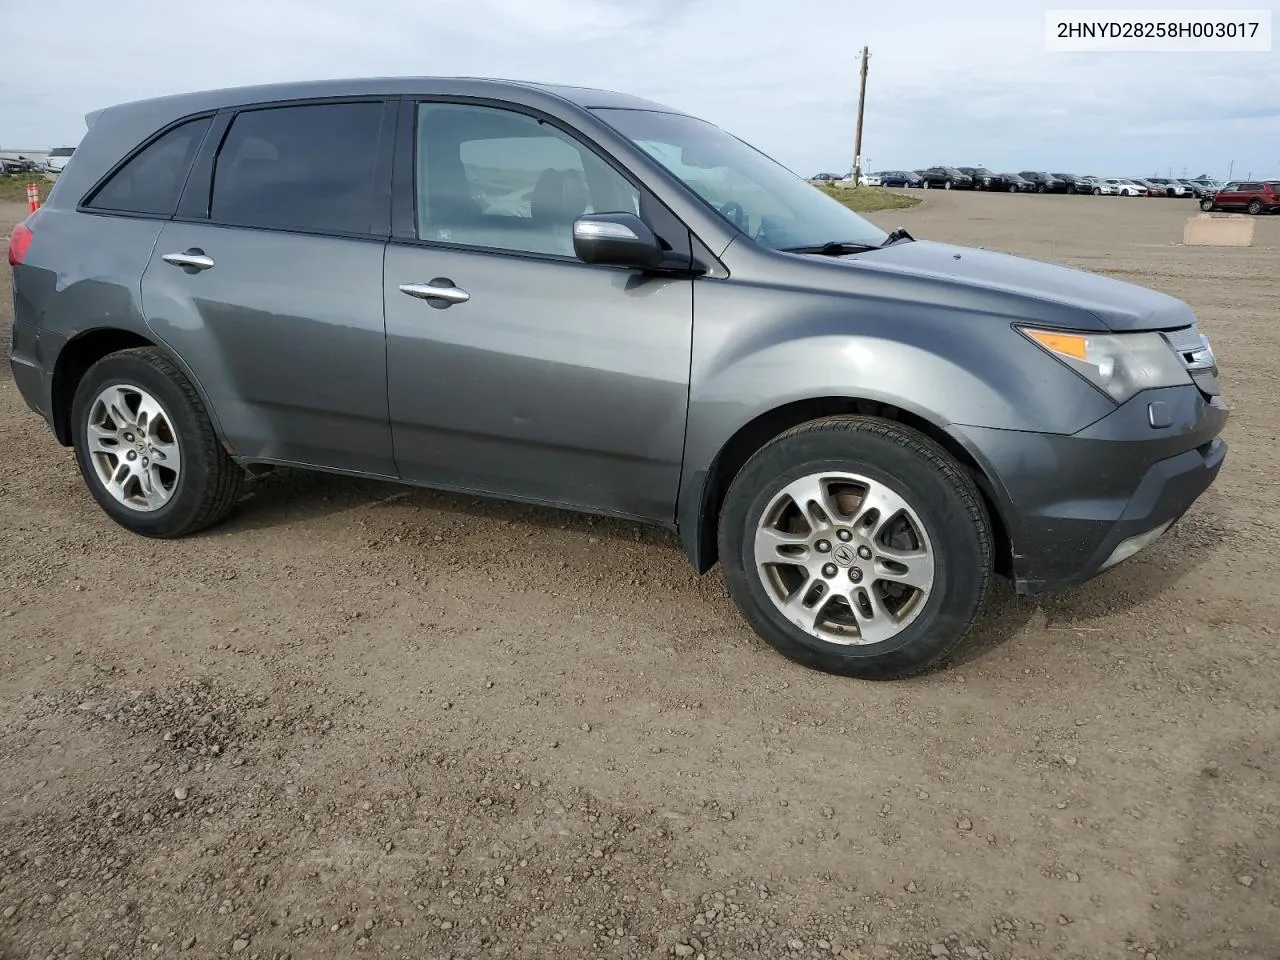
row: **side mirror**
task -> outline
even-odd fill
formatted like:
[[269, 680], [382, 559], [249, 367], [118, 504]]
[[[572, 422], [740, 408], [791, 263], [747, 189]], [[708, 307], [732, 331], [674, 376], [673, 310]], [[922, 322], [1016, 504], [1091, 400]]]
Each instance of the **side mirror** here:
[[657, 267], [663, 260], [664, 252], [657, 237], [643, 221], [632, 213], [604, 213], [587, 215], [579, 218], [573, 224], [574, 251], [577, 257], [587, 263], [646, 269]]

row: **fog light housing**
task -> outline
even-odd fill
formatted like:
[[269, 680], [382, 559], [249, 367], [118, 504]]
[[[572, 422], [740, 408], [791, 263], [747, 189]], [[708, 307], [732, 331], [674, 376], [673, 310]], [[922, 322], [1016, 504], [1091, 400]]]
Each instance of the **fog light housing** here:
[[1131, 557], [1154, 542], [1168, 530], [1174, 521], [1169, 520], [1153, 529], [1126, 539], [1119, 543], [1108, 558], [1099, 568], [1099, 572], [1104, 571]]

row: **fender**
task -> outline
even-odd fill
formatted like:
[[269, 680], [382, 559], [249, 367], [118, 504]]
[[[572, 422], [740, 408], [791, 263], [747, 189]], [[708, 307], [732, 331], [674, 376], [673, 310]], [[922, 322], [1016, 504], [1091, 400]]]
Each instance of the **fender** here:
[[[713, 548], [719, 498], [743, 461], [769, 438], [810, 416], [893, 408], [948, 439], [953, 450], [963, 450], [985, 476], [987, 492], [1002, 513], [1008, 506], [1008, 496], [962, 428], [970, 426], [1071, 435], [1115, 409], [1107, 398], [1012, 329], [1013, 317], [950, 304], [911, 302], [887, 303], [880, 299], [747, 283], [739, 282], [698, 281], [689, 413], [677, 521], [681, 539], [696, 567], [706, 570], [708, 544]], [[765, 428], [763, 435], [743, 441], [756, 433], [752, 424]], [[735, 449], [748, 441], [750, 450]]]

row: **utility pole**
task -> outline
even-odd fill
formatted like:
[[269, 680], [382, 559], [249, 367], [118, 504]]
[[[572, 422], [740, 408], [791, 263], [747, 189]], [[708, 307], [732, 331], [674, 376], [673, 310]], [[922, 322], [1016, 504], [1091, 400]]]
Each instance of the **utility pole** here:
[[860, 181], [862, 160], [861, 153], [863, 122], [869, 53], [868, 47], [864, 46], [861, 53], [860, 86], [855, 135], [855, 152], [853, 172], [854, 186], [858, 186]]

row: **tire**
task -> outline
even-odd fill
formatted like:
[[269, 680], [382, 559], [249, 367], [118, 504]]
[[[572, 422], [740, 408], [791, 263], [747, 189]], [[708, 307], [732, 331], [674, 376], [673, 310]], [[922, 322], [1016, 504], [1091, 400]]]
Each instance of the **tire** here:
[[952, 180], [948, 179], [944, 182], [944, 189], [949, 190], [953, 189], [953, 184]]
[[1073, 195], [1077, 192], [1075, 186], [1069, 183], [1065, 191], [1066, 195]]
[[921, 188], [924, 189], [930, 189], [930, 183], [927, 179], [923, 180]]
[[[204, 529], [221, 520], [236, 502], [245, 476], [223, 448], [197, 391], [175, 364], [155, 348], [137, 348], [110, 354], [91, 366], [77, 386], [72, 408], [74, 452], [84, 481], [103, 510], [117, 523], [135, 533], [153, 538], [177, 538]], [[122, 466], [132, 471], [139, 464], [149, 464], [140, 474], [131, 473], [122, 483], [110, 486], [103, 474], [119, 476]]]
[[1043, 195], [1046, 191], [1046, 188], [1044, 184], [1039, 184], [1037, 187], [1037, 192]]
[[1012, 193], [1016, 193], [1018, 190], [1016, 184], [1010, 184], [1008, 188], [1008, 192]]
[[[821, 671], [866, 679], [894, 679], [917, 673], [947, 654], [965, 637], [983, 608], [992, 570], [991, 527], [982, 498], [972, 480], [941, 447], [919, 433], [892, 422], [858, 415], [815, 420], [786, 431], [755, 453], [731, 484], [720, 515], [719, 547], [727, 589], [746, 620], [761, 637], [789, 659]], [[870, 545], [889, 550], [878, 538], [893, 531], [903, 560], [901, 575], [928, 578], [927, 588], [893, 586], [903, 596], [894, 600], [883, 587], [884, 555], [876, 559]], [[892, 519], [879, 516], [872, 525], [884, 524], [870, 540], [863, 534], [861, 500], [842, 500], [841, 486], [830, 474], [843, 474], [864, 492], [875, 485]], [[827, 517], [847, 525], [834, 536], [815, 520], [801, 519], [792, 490], [805, 487], [826, 490]], [[803, 562], [814, 566], [812, 580], [787, 558], [795, 547], [784, 538], [806, 537]], [[801, 625], [781, 610], [786, 602], [796, 618], [804, 619], [804, 602], [815, 595], [821, 582], [823, 591], [810, 605], [812, 627]], [[756, 565], [757, 537], [779, 555], [783, 561]], [[855, 616], [852, 606], [870, 590], [875, 592], [880, 607], [865, 606]], [[778, 523], [806, 526], [805, 534], [783, 532]], [[919, 557], [926, 566], [912, 566]]]
[[1093, 190], [1093, 195], [1098, 196], [1102, 195], [1102, 189], [1096, 186]]
[[1208, 212], [1214, 210], [1214, 203], [1212, 199], [1208, 198], [1205, 198], [1200, 201], [1199, 205], [1201, 210]]
[[1261, 215], [1264, 209], [1262, 204], [1259, 200], [1255, 199], [1248, 204], [1247, 209], [1248, 214], [1255, 216]]

